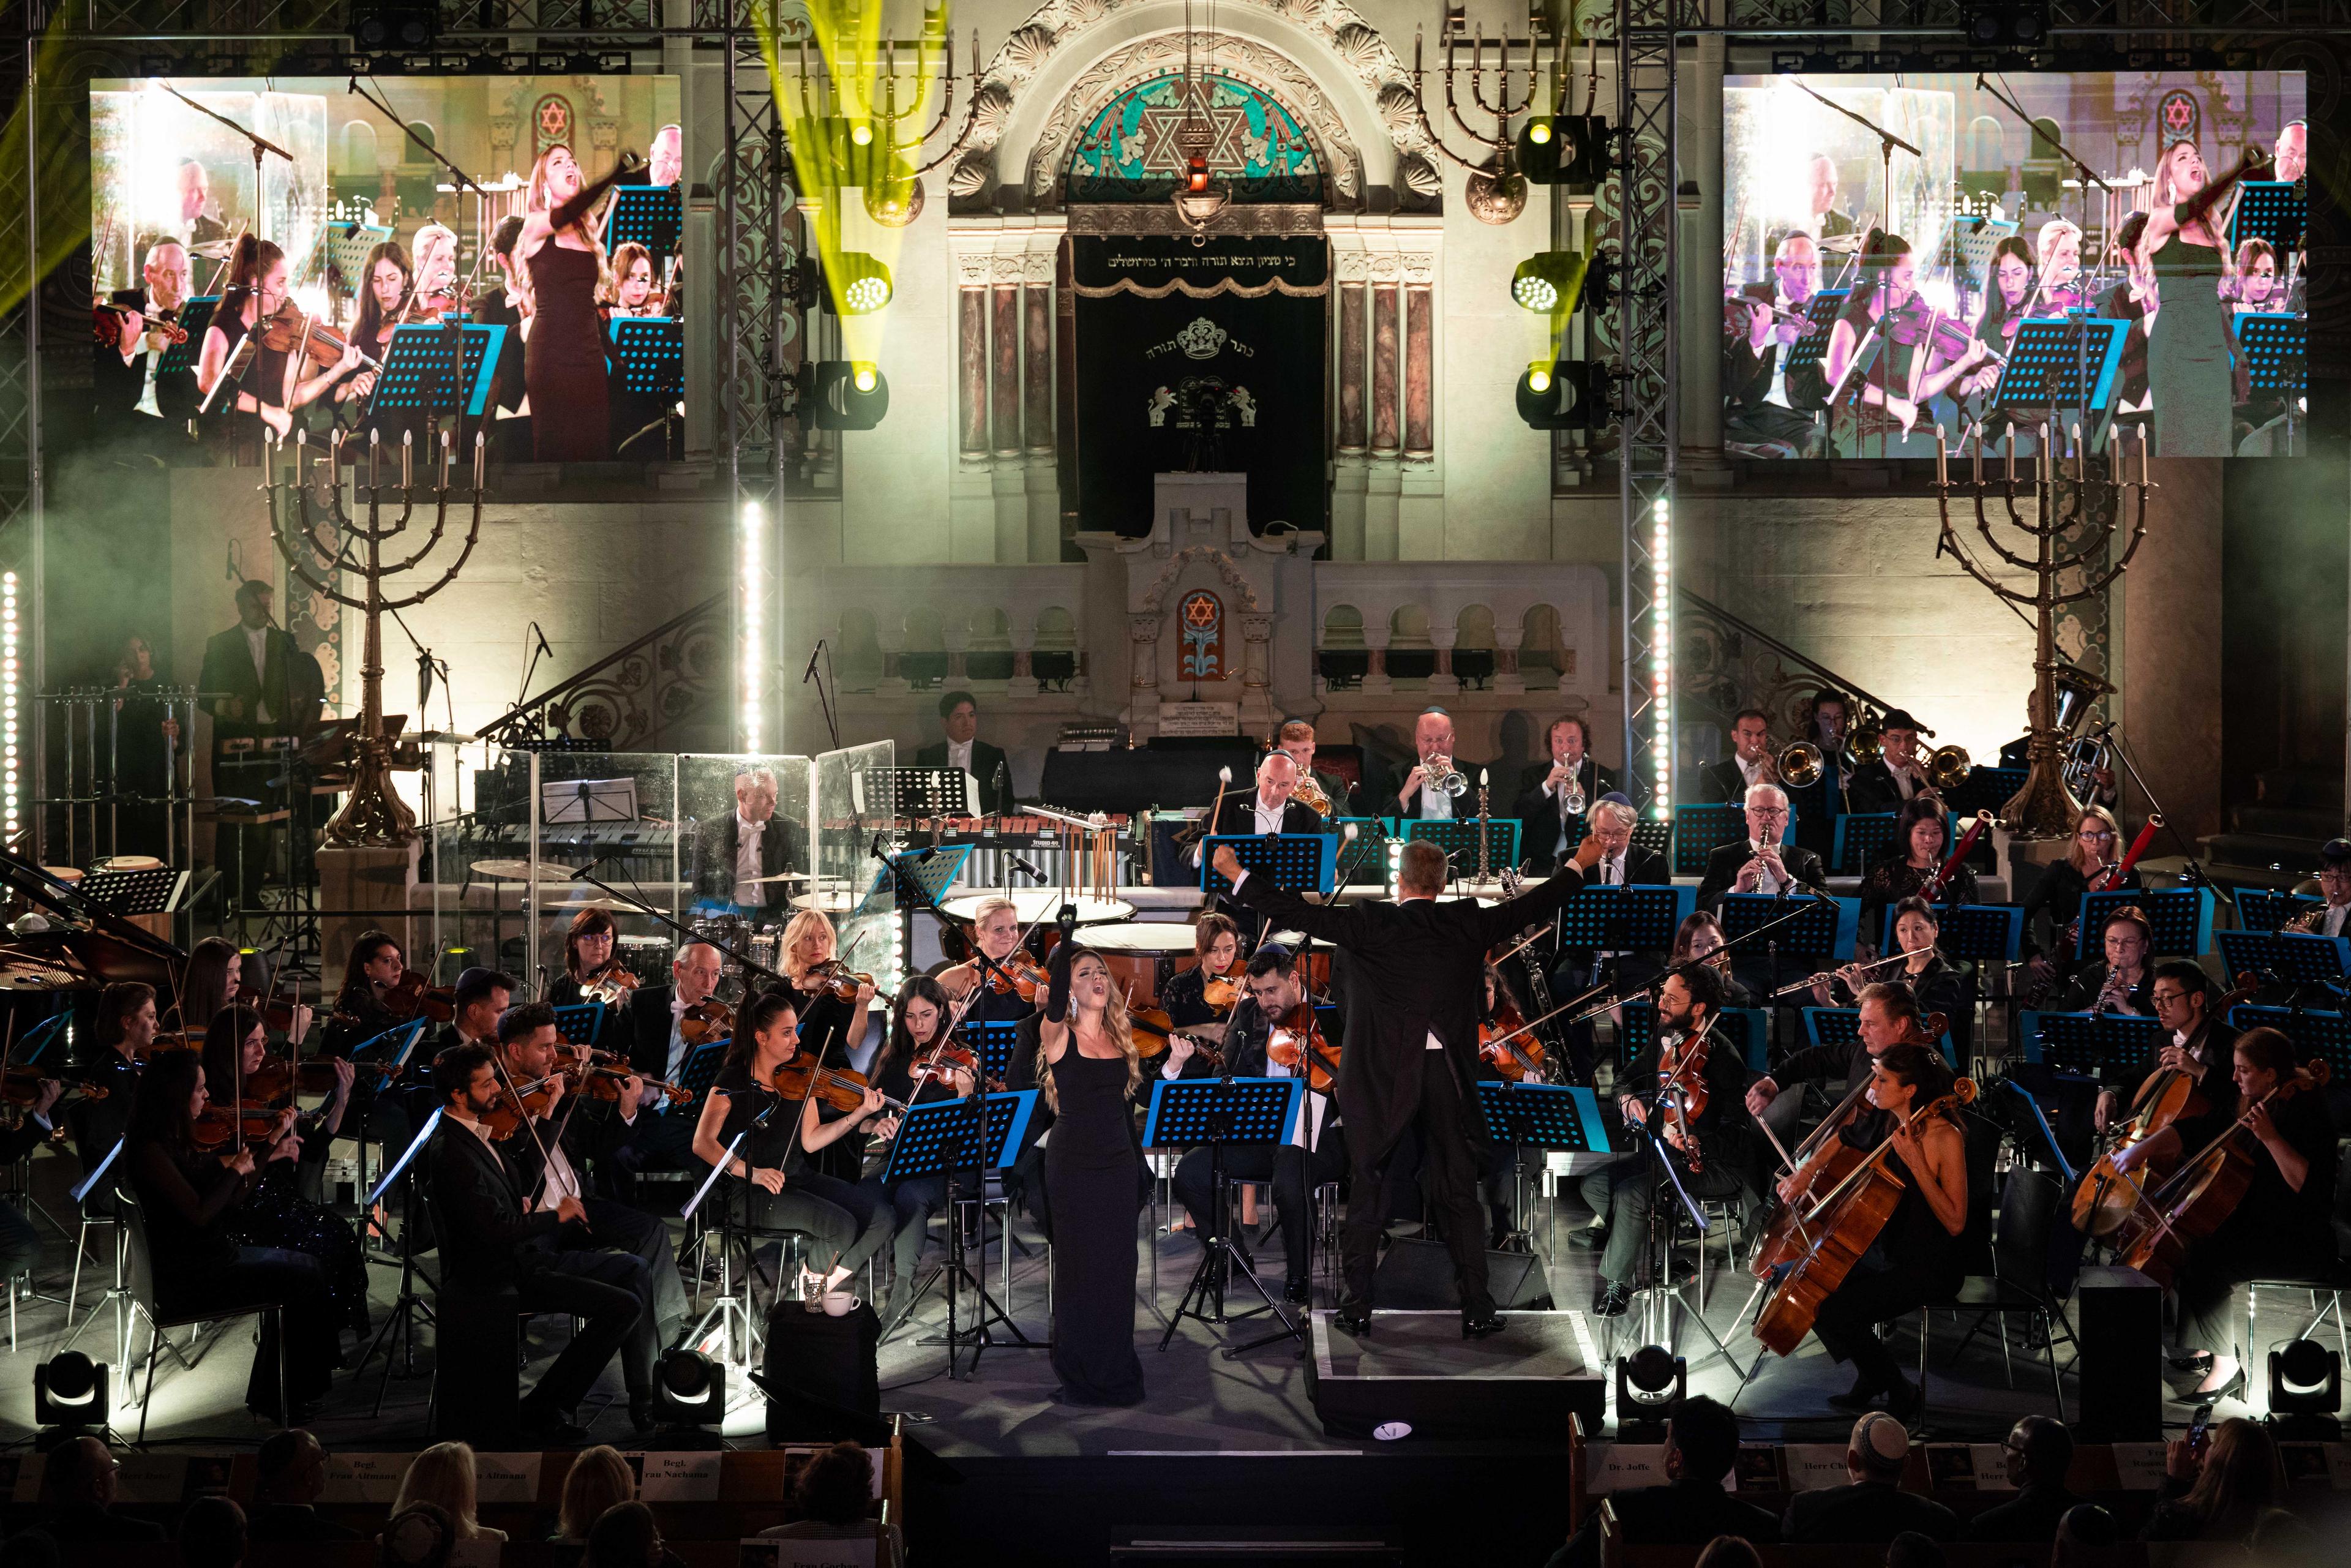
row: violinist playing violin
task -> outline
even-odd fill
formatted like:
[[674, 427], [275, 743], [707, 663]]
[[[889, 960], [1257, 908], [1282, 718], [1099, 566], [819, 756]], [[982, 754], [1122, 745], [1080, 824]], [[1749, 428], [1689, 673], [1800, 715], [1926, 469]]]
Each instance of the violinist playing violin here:
[[562, 1008], [599, 999], [612, 1007], [638, 986], [638, 977], [617, 959], [617, 929], [609, 912], [590, 907], [576, 915], [565, 936], [565, 972], [549, 982], [545, 998], [550, 1007]]
[[497, 1019], [495, 1067], [502, 1084], [512, 1092], [544, 1082], [546, 1098], [529, 1097], [522, 1124], [514, 1134], [492, 1143], [532, 1210], [577, 1200], [584, 1223], [565, 1226], [556, 1233], [550, 1267], [560, 1272], [620, 1286], [637, 1297], [642, 1310], [620, 1352], [633, 1425], [642, 1432], [653, 1427], [653, 1363], [684, 1324], [686, 1302], [669, 1232], [658, 1216], [588, 1192], [583, 1174], [590, 1163], [611, 1158], [636, 1123], [643, 1081], [623, 1068], [612, 1082], [617, 1098], [599, 1103], [584, 1093], [585, 1080], [561, 1071], [561, 1036], [552, 1008], [542, 1002], [507, 1007]]
[[[683, 945], [672, 963], [670, 985], [644, 984], [632, 992], [622, 1009], [617, 1043], [626, 1051], [629, 1067], [644, 1081], [677, 1082], [694, 1048], [686, 1040], [683, 1021], [689, 1010], [711, 999], [724, 971], [719, 953], [709, 943], [693, 942]], [[669, 1108], [661, 1091], [648, 1089], [641, 1098], [641, 1124], [615, 1160], [624, 1171], [685, 1168], [694, 1140], [694, 1117], [689, 1107]]]
[[[909, 1106], [970, 1095], [976, 1087], [973, 1072], [956, 1057], [951, 1030], [959, 1010], [936, 978], [913, 975], [903, 983], [894, 1004], [893, 1028], [872, 1065], [871, 1080], [877, 1092]], [[886, 1330], [911, 1306], [917, 1269], [930, 1218], [944, 1207], [946, 1196], [945, 1173], [883, 1184], [900, 1120], [894, 1112], [875, 1119], [867, 1136], [861, 1186], [892, 1214], [894, 1225], [893, 1275], [879, 1315]]]
[[174, 343], [179, 316], [193, 290], [192, 265], [184, 246], [166, 236], [150, 243], [141, 268], [142, 288], [117, 290], [110, 297], [111, 339], [96, 343], [94, 378], [99, 426], [119, 433], [137, 448], [167, 458], [172, 449], [187, 446], [187, 423], [201, 398], [192, 369], [164, 373], [161, 363]]
[[[1235, 1077], [1307, 1077], [1309, 1085], [1290, 1142], [1279, 1148], [1259, 1145], [1228, 1146], [1221, 1158], [1227, 1178], [1249, 1182], [1271, 1181], [1283, 1240], [1287, 1301], [1302, 1305], [1310, 1300], [1311, 1193], [1320, 1185], [1338, 1182], [1346, 1165], [1344, 1137], [1331, 1096], [1327, 1068], [1317, 1073], [1310, 1061], [1310, 1030], [1322, 1042], [1326, 1060], [1343, 1031], [1337, 1014], [1318, 1015], [1290, 953], [1280, 944], [1262, 945], [1246, 967], [1246, 995], [1235, 1005], [1223, 1030], [1225, 1071]], [[1209, 1150], [1200, 1146], [1186, 1153], [1173, 1176], [1173, 1189], [1204, 1236], [1211, 1206]], [[1197, 1076], [1205, 1073], [1188, 1041], [1178, 1036], [1171, 1040], [1165, 1076]]]
[[352, 944], [341, 989], [333, 1003], [320, 1042], [328, 1054], [348, 1058], [355, 1049], [396, 1027], [402, 1020], [387, 999], [406, 971], [404, 953], [398, 940], [381, 929], [363, 932]]
[[1724, 318], [1725, 441], [1778, 448], [1792, 458], [1820, 457], [1823, 434], [1819, 415], [1826, 402], [1827, 385], [1818, 362], [1791, 371], [1786, 365], [1787, 353], [1807, 332], [1806, 311], [1820, 285], [1819, 249], [1813, 235], [1798, 229], [1780, 235], [1772, 246], [1771, 280], [1743, 285], [1727, 293]]
[[[1936, 451], [1931, 404], [1984, 360], [1985, 349], [1963, 323], [1929, 307], [1917, 295], [1915, 258], [1908, 242], [1900, 236], [1874, 231], [1863, 256], [1860, 277], [1833, 328], [1823, 362], [1832, 388], [1842, 388], [1831, 416], [1831, 456], [1933, 456]], [[1846, 378], [1866, 349], [1857, 395], [1846, 384]]]
[[1161, 993], [1160, 1003], [1173, 1026], [1214, 1042], [1223, 1038], [1229, 1016], [1241, 997], [1241, 938], [1238, 925], [1228, 915], [1212, 911], [1202, 914], [1195, 923], [1196, 966], [1174, 977]]
[[[1747, 1088], [1748, 1071], [1735, 1042], [1713, 1033], [1723, 998], [1721, 981], [1714, 967], [1701, 964], [1667, 974], [1656, 994], [1656, 1040], [1630, 1065], [1617, 1103], [1626, 1125], [1646, 1130], [1673, 1163], [1685, 1190], [1695, 1199], [1728, 1198], [1740, 1193], [1750, 1160], [1740, 1107]], [[1583, 1177], [1581, 1195], [1596, 1216], [1593, 1226], [1570, 1237], [1575, 1246], [1603, 1249], [1593, 1303], [1594, 1314], [1610, 1318], [1625, 1312], [1646, 1270], [1650, 1220], [1661, 1176], [1650, 1168], [1646, 1150], [1620, 1157]]]
[[2181, 1120], [2112, 1156], [2119, 1170], [2169, 1169], [2229, 1134], [2238, 1157], [2250, 1161], [2249, 1180], [2213, 1233], [2190, 1242], [2175, 1282], [2185, 1340], [2211, 1356], [2210, 1373], [2195, 1393], [2199, 1400], [2241, 1393], [2245, 1370], [2234, 1354], [2233, 1293], [2242, 1281], [2284, 1274], [2325, 1278], [2337, 1253], [2332, 1218], [2337, 1164], [2336, 1133], [2320, 1092], [2273, 1094], [2297, 1074], [2293, 1043], [2283, 1032], [2261, 1027], [2237, 1038], [2232, 1051], [2234, 1098], [2207, 1092], [2212, 1109], [2204, 1116]]
[[[1964, 1132], [1949, 1109], [1913, 1124], [1910, 1113], [1951, 1093], [1955, 1077], [1939, 1054], [1930, 1047], [1907, 1042], [1887, 1048], [1872, 1064], [1866, 1099], [1877, 1114], [1850, 1124], [1837, 1134], [1856, 1148], [1873, 1148], [1891, 1139], [1884, 1167], [1902, 1183], [1898, 1204], [1865, 1257], [1818, 1307], [1813, 1330], [1834, 1360], [1855, 1364], [1856, 1376], [1848, 1392], [1829, 1396], [1829, 1403], [1856, 1412], [1880, 1408], [1907, 1422], [1922, 1397], [1876, 1333], [1877, 1325], [1957, 1291], [1965, 1272], [1960, 1242], [1969, 1217]], [[1832, 1208], [1822, 1223], [1834, 1224]]]
[[975, 959], [940, 970], [935, 977], [949, 999], [960, 1004], [976, 985], [982, 988], [982, 995], [966, 1008], [961, 1016], [966, 1021], [1016, 1022], [1035, 1013], [1045, 978], [1044, 971], [1020, 949], [1021, 928], [1016, 905], [1010, 899], [999, 896], [984, 899], [976, 910], [970, 933], [971, 945], [997, 967], [994, 971]]
[[[1550, 1082], [1544, 1047], [1531, 1032], [1520, 1032], [1526, 1017], [1505, 975], [1491, 962], [1485, 968], [1480, 1021], [1479, 1081]], [[1489, 1218], [1489, 1249], [1505, 1250], [1516, 1231], [1514, 1209], [1520, 1148], [1513, 1143], [1489, 1142], [1480, 1173]]]

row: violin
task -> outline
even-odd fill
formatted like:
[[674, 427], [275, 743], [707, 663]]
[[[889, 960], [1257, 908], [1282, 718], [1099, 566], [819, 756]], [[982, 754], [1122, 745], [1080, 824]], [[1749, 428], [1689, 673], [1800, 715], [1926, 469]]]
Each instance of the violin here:
[[996, 995], [1016, 995], [1024, 1002], [1034, 1003], [1040, 991], [1049, 988], [1050, 982], [1047, 972], [1023, 951], [1017, 950], [1006, 959], [984, 971], [987, 987]]
[[[2210, 1110], [2199, 1081], [2176, 1069], [2158, 1068], [2146, 1078], [2133, 1097], [2128, 1117], [2083, 1176], [2073, 1199], [2072, 1222], [2084, 1235], [2101, 1239], [2119, 1229], [2136, 1207], [2138, 1185], [2128, 1181], [2115, 1163], [2115, 1155], [2145, 1141], [2181, 1119], [2201, 1116]], [[2237, 976], [2235, 988], [2207, 1010], [2208, 1019], [2220, 1019], [2258, 990], [2258, 977], [2249, 970]], [[2208, 1071], [2220, 1069], [2217, 1061]]]
[[569, 1082], [580, 1092], [598, 1101], [618, 1103], [629, 1077], [637, 1076], [642, 1086], [660, 1090], [670, 1104], [683, 1104], [694, 1099], [694, 1092], [674, 1082], [636, 1075], [624, 1058], [619, 1053], [566, 1042], [557, 1048], [565, 1060], [560, 1069]]
[[582, 982], [580, 993], [583, 1001], [601, 1001], [609, 1007], [619, 1007], [642, 983], [639, 977], [616, 959], [610, 960], [589, 979]]
[[37, 1103], [49, 1083], [61, 1082], [68, 1091], [78, 1091], [82, 1098], [95, 1100], [105, 1099], [110, 1092], [104, 1087], [81, 1079], [44, 1073], [30, 1066], [10, 1065], [0, 1075], [0, 1103], [16, 1107], [30, 1107]]
[[432, 988], [424, 975], [413, 969], [403, 969], [401, 977], [383, 991], [382, 1004], [385, 1014], [396, 1022], [408, 1022], [420, 1016], [435, 1022], [449, 1022], [455, 1018], [454, 988]]
[[221, 1153], [233, 1145], [256, 1147], [275, 1143], [285, 1112], [247, 1103], [233, 1111], [225, 1105], [208, 1105], [195, 1119], [193, 1131], [193, 1145], [202, 1153]]
[[[797, 1054], [773, 1071], [771, 1085], [778, 1096], [788, 1101], [804, 1101], [812, 1095], [822, 1103], [843, 1113], [859, 1111], [871, 1086], [864, 1075], [851, 1070], [821, 1067], [813, 1057]], [[901, 1115], [908, 1107], [890, 1096], [883, 1095], [883, 1103]]]
[[1668, 1145], [1682, 1152], [1693, 1174], [1704, 1170], [1696, 1123], [1708, 1110], [1711, 1099], [1705, 1074], [1712, 1046], [1711, 1032], [1716, 1015], [1710, 1014], [1698, 1030], [1678, 1036], [1660, 1048], [1656, 1107], [1665, 1118], [1664, 1138]]
[[[340, 363], [349, 347], [348, 340], [319, 319], [307, 315], [290, 298], [249, 335], [267, 350], [283, 353], [300, 348], [308, 359], [320, 370], [331, 369]], [[358, 359], [371, 369], [382, 370], [377, 358], [361, 351]]]
[[736, 1023], [734, 1009], [713, 996], [687, 1007], [680, 1016], [679, 1024], [680, 1038], [691, 1047], [733, 1038]]
[[499, 1099], [479, 1120], [494, 1142], [507, 1142], [517, 1134], [528, 1122], [547, 1114], [558, 1099], [559, 1073], [517, 1087], [510, 1082], [503, 1082]]
[[1490, 1018], [1479, 1024], [1479, 1055], [1504, 1079], [1516, 1083], [1531, 1075], [1540, 1078], [1546, 1051], [1542, 1043], [1527, 1032], [1524, 1019], [1512, 1003], [1503, 999]]
[[851, 971], [841, 960], [834, 959], [813, 967], [807, 973], [804, 982], [813, 982], [817, 989], [841, 1001], [854, 1001], [861, 988], [869, 990], [874, 988], [874, 978], [871, 974]]
[[[1761, 1343], [1782, 1357], [1792, 1353], [1815, 1322], [1820, 1303], [1841, 1286], [1891, 1219], [1907, 1184], [1886, 1169], [1886, 1154], [1894, 1146], [1891, 1135], [1857, 1161], [1845, 1176], [1820, 1194], [1806, 1220], [1809, 1231], [1798, 1256], [1782, 1275], [1750, 1331]], [[1974, 1082], [1961, 1077], [1949, 1093], [1912, 1109], [1902, 1124], [1906, 1131], [1976, 1097]]]
[[924, 1054], [914, 1071], [914, 1080], [918, 1087], [924, 1078], [940, 1075], [943, 1071], [958, 1071], [970, 1074], [976, 1082], [981, 1082], [987, 1092], [1003, 1092], [1006, 1087], [1000, 1079], [982, 1074], [978, 1056], [966, 1045], [945, 1040]]
[[1130, 1009], [1129, 1019], [1134, 1045], [1139, 1057], [1146, 1061], [1155, 1058], [1167, 1049], [1172, 1039], [1179, 1035], [1192, 1042], [1195, 1055], [1213, 1071], [1221, 1068], [1223, 1053], [1211, 1043], [1173, 1025], [1170, 1016], [1163, 1009]]
[[1268, 1061], [1295, 1070], [1303, 1062], [1308, 1087], [1316, 1093], [1332, 1093], [1341, 1060], [1341, 1049], [1329, 1043], [1322, 1032], [1310, 998], [1275, 1022], [1267, 1043]]
[[1240, 998], [1243, 988], [1239, 983], [1227, 977], [1214, 977], [1204, 980], [1203, 993], [1206, 1005], [1220, 1014], [1228, 1013]]
[[233, 998], [235, 1005], [248, 1008], [260, 1015], [266, 1029], [279, 1034], [291, 1034], [296, 1027], [298, 1011], [302, 1010], [294, 1000], [264, 993], [246, 984], [240, 983]]
[[2203, 1148], [2184, 1160], [2174, 1174], [2139, 1197], [2116, 1243], [2116, 1263], [2137, 1270], [2167, 1289], [2171, 1288], [2191, 1244], [2210, 1237], [2244, 1201], [2256, 1169], [2248, 1124], [2252, 1113], [2302, 1092], [2324, 1089], [2331, 1074], [2325, 1059], [2314, 1059], [2241, 1112], [2230, 1126]]
[[245, 1079], [245, 1094], [251, 1103], [274, 1103], [293, 1095], [330, 1096], [338, 1087], [339, 1079], [332, 1057], [316, 1057], [297, 1062], [287, 1058], [272, 1056]]
[[[93, 330], [97, 345], [120, 350], [129, 318], [142, 314], [133, 308], [104, 301], [93, 303]], [[160, 332], [172, 344], [185, 344], [187, 332], [172, 317], [158, 314], [142, 318], [141, 335], [148, 331]]]

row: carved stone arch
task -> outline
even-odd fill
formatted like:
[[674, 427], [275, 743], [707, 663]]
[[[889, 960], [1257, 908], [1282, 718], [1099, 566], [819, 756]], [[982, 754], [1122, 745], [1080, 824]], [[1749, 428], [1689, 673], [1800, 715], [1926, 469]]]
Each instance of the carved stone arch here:
[[1141, 602], [1143, 612], [1155, 616], [1163, 608], [1165, 598], [1190, 562], [1197, 559], [1214, 566], [1221, 581], [1234, 592], [1237, 611], [1256, 611], [1259, 606], [1252, 586], [1224, 552], [1210, 546], [1193, 546], [1174, 553], [1145, 591]]
[[[1058, 100], [1033, 143], [1025, 182], [1031, 211], [1055, 211], [1064, 207], [1067, 166], [1073, 139], [1111, 102], [1140, 83], [1182, 68], [1185, 41], [1180, 32], [1167, 32], [1135, 40], [1097, 60]], [[1338, 212], [1356, 211], [1363, 197], [1363, 161], [1336, 108], [1304, 67], [1278, 51], [1257, 42], [1227, 35], [1217, 40], [1215, 73], [1249, 85], [1279, 101], [1307, 133], [1322, 169], [1327, 209]]]
[[[1357, 157], [1358, 182], [1389, 180], [1401, 208], [1434, 208], [1438, 199], [1434, 149], [1417, 110], [1411, 73], [1386, 38], [1345, 0], [1228, 0], [1230, 19], [1219, 30], [1218, 55], [1240, 38], [1290, 59], [1311, 80], [1322, 66], [1324, 81], [1351, 77], [1358, 98], [1345, 114], [1357, 126], [1376, 126], [1394, 154], [1393, 165]], [[1086, 29], [1158, 5], [1165, 0], [1048, 0], [1008, 35], [987, 67], [976, 94], [972, 133], [949, 176], [949, 193], [959, 211], [986, 208], [1001, 174], [1029, 183], [1037, 160], [1031, 157], [1021, 168], [998, 171], [998, 149], [1016, 122], [1037, 111], [1056, 112], [1062, 96], [1055, 86], [1046, 104], [1030, 105], [1030, 84], [1057, 67]], [[1132, 26], [1120, 34], [1109, 29], [1095, 47], [1110, 51], [1137, 37]], [[1264, 25], [1252, 30], [1250, 12], [1262, 16]], [[1328, 61], [1308, 57], [1327, 50]]]

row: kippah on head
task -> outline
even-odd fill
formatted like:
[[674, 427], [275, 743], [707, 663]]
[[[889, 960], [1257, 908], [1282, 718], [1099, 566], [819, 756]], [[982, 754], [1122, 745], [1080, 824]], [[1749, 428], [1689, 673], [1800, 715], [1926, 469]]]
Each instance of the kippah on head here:
[[1897, 1472], [1907, 1460], [1910, 1438], [1902, 1422], [1887, 1413], [1873, 1411], [1859, 1417], [1852, 1430], [1850, 1448], [1862, 1458], [1865, 1468], [1876, 1473]]

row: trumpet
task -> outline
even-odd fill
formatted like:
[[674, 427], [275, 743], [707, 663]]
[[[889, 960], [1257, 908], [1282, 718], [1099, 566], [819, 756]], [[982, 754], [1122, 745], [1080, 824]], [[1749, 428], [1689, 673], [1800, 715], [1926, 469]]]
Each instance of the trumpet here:
[[1465, 774], [1456, 768], [1450, 757], [1440, 754], [1424, 758], [1421, 765], [1425, 777], [1433, 782], [1435, 787], [1450, 797], [1458, 799], [1465, 795], [1469, 788], [1469, 782]]
[[1808, 741], [1797, 741], [1783, 748], [1775, 759], [1774, 766], [1781, 780], [1790, 788], [1802, 789], [1817, 781], [1823, 775], [1824, 757], [1820, 747]]
[[1301, 771], [1293, 791], [1293, 798], [1303, 803], [1319, 816], [1328, 819], [1332, 813], [1332, 802], [1325, 790], [1321, 788], [1311, 772]]

